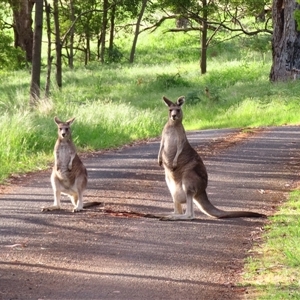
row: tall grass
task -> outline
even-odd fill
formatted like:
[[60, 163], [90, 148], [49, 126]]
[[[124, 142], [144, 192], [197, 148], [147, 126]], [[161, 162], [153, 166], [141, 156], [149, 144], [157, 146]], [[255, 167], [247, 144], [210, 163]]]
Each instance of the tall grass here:
[[50, 151], [48, 138], [51, 133], [46, 125], [50, 121], [46, 119], [41, 122], [37, 122], [37, 116], [28, 112], [17, 112], [13, 114], [5, 113], [0, 117], [0, 124], [1, 128], [0, 135], [0, 150], [1, 148], [0, 157], [1, 165], [0, 180], [3, 181], [9, 174], [15, 174], [27, 171], [41, 169], [46, 167], [47, 163], [44, 159], [45, 155]]

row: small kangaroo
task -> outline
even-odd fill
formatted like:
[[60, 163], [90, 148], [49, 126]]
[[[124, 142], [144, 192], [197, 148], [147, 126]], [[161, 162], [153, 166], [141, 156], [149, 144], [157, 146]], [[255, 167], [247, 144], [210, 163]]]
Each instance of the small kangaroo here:
[[74, 206], [73, 212], [81, 211], [84, 208], [99, 204], [99, 202], [89, 202], [83, 203], [83, 192], [85, 191], [87, 184], [87, 170], [77, 154], [75, 146], [72, 140], [70, 125], [74, 122], [75, 118], [70, 119], [65, 122], [60, 121], [56, 116], [54, 120], [58, 128], [58, 137], [54, 149], [55, 162], [53, 168], [51, 176], [51, 182], [54, 194], [54, 202], [53, 206], [46, 207], [42, 208], [42, 211], [49, 211], [61, 209], [61, 202], [60, 204], [61, 193], [68, 195], [71, 199], [71, 201]]
[[[194, 214], [193, 201], [202, 212], [209, 216], [217, 218], [257, 217], [265, 217], [265, 215], [259, 213], [244, 211], [224, 211], [217, 208], [209, 201], [206, 191], [208, 180], [207, 171], [201, 158], [196, 151], [190, 144], [186, 136], [185, 130], [182, 124], [183, 114], [181, 108], [185, 100], [184, 95], [178, 98], [176, 104], [165, 97], [162, 98], [169, 109], [169, 118], [163, 129], [160, 147], [158, 155], [158, 164], [163, 166], [165, 170], [165, 174], [166, 182], [172, 196], [174, 205], [174, 212], [170, 215], [164, 215], [160, 220], [190, 220], [194, 219]], [[182, 204], [186, 202], [186, 210], [183, 214]]]

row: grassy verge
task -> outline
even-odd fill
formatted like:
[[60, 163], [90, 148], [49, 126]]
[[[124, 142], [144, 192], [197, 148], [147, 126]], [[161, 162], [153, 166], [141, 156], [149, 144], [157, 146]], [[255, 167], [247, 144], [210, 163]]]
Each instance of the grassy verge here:
[[271, 216], [269, 225], [265, 228], [264, 241], [262, 245], [256, 246], [254, 250], [257, 254], [253, 257], [249, 257], [246, 267], [243, 284], [251, 287], [248, 299], [281, 300], [296, 299], [300, 299], [300, 221], [299, 217], [300, 207], [300, 191], [297, 190], [291, 193], [288, 200], [272, 218]]

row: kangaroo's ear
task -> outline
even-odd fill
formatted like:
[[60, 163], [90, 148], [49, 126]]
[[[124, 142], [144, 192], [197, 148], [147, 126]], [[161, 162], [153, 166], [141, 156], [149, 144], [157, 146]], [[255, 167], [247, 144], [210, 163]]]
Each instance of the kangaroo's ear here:
[[60, 121], [58, 117], [55, 116], [54, 118], [54, 122], [58, 125], [59, 124], [63, 122], [61, 121]]
[[76, 117], [74, 117], [70, 119], [65, 122], [68, 123], [70, 125], [74, 122], [75, 118]]
[[185, 101], [185, 97], [183, 96], [179, 97], [177, 100], [177, 104], [178, 106], [182, 106], [183, 105]]
[[163, 97], [163, 100], [168, 107], [169, 107], [173, 105], [175, 104], [170, 100], [168, 99], [164, 96]]

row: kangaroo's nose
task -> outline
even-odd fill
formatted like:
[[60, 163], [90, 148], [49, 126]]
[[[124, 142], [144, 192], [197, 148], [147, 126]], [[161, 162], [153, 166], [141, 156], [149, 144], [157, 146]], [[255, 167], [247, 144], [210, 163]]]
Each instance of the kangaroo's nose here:
[[62, 133], [62, 135], [64, 138], [66, 134], [64, 133]]

